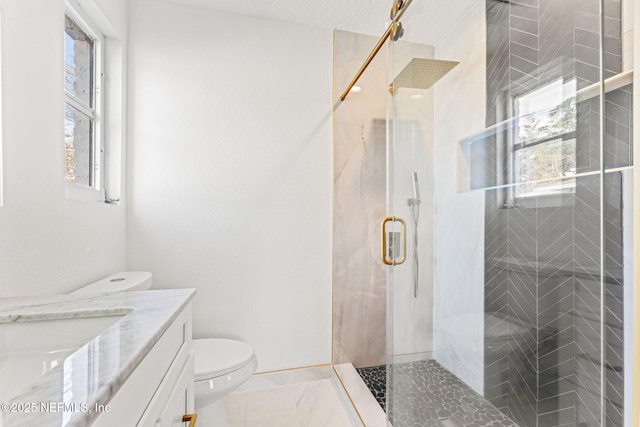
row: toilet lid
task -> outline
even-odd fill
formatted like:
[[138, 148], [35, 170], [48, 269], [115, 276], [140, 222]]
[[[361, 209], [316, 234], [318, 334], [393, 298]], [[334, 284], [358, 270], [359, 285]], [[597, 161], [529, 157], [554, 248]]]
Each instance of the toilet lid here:
[[246, 365], [255, 357], [252, 347], [245, 343], [237, 341], [225, 339], [194, 339], [192, 343], [192, 347], [195, 354], [195, 365], [194, 372], [196, 381], [208, 379], [224, 375], [239, 369]]

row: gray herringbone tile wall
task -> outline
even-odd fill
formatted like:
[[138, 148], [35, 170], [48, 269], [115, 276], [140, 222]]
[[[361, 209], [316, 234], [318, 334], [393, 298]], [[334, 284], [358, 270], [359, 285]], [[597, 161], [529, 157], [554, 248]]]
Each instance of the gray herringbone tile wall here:
[[[512, 203], [507, 206], [508, 189], [486, 191], [485, 226], [485, 359], [485, 398], [522, 426], [623, 426], [624, 372], [623, 349], [623, 279], [622, 172], [606, 173], [602, 189], [599, 174], [576, 178], [575, 192], [553, 197], [536, 197], [524, 204]], [[513, 99], [558, 79], [575, 80], [578, 90], [600, 80], [600, 21], [598, 0], [487, 0], [487, 127], [511, 117]], [[605, 166], [611, 168], [627, 166], [631, 161], [632, 90], [630, 86], [606, 94], [605, 98], [603, 151]], [[576, 111], [576, 169], [578, 173], [599, 171], [600, 167], [600, 104], [597, 98], [578, 103]], [[471, 168], [472, 188], [480, 188], [508, 182], [509, 150], [496, 145], [509, 139], [498, 135], [485, 141], [484, 160]], [[605, 0], [604, 57], [604, 78], [622, 72], [621, 5], [620, 0]], [[601, 420], [601, 360], [603, 356], [606, 397], [605, 419]], [[605, 271], [604, 314], [601, 309], [601, 266]], [[600, 352], [601, 338], [605, 343], [605, 355]], [[604, 199], [604, 213], [600, 209], [601, 191]], [[600, 265], [600, 250], [604, 252], [604, 266]], [[601, 336], [601, 319], [605, 326], [605, 337]], [[600, 242], [601, 228], [604, 233], [604, 245]]]

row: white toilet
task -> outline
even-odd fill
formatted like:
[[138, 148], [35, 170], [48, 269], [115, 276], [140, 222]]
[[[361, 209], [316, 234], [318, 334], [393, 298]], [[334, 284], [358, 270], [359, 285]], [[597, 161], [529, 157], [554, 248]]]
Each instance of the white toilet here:
[[[257, 368], [258, 362], [253, 350], [248, 344], [233, 340], [212, 338], [210, 339], [194, 339], [192, 344], [195, 357], [195, 408], [198, 415], [198, 424], [205, 426], [227, 427], [228, 423], [227, 411], [222, 398], [235, 389], [251, 377]], [[148, 272], [131, 271], [114, 274], [76, 290], [72, 294], [148, 290], [152, 284], [152, 274]]]
[[226, 339], [194, 339], [193, 344], [193, 350], [195, 354], [195, 407], [198, 419], [204, 426], [217, 426], [226, 427], [229, 421], [223, 397], [228, 394], [250, 378], [256, 370], [258, 363], [252, 347], [245, 343]]

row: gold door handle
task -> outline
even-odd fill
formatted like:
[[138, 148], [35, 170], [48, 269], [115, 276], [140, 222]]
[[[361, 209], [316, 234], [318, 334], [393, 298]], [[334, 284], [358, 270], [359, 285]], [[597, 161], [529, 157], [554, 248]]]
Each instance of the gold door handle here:
[[[406, 224], [405, 220], [399, 217], [389, 216], [384, 218], [381, 224], [381, 258], [382, 262], [386, 265], [399, 265], [405, 262], [406, 258]], [[389, 222], [396, 222], [396, 221], [401, 223], [401, 257], [398, 259], [387, 259], [387, 253], [386, 224]]]
[[393, 221], [395, 217], [389, 216], [382, 219], [381, 230], [381, 258], [382, 262], [386, 265], [393, 265], [393, 260], [388, 260], [386, 256], [387, 254], [386, 226], [387, 223]]
[[196, 422], [197, 416], [197, 414], [193, 413], [195, 414], [187, 414], [182, 417], [182, 421], [185, 422], [189, 422], [189, 423], [188, 427], [194, 427]]

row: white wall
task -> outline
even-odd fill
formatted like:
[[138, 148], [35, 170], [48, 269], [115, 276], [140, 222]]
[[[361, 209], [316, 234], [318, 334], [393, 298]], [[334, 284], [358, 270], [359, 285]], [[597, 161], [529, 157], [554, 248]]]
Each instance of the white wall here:
[[129, 75], [129, 223], [129, 268], [152, 271], [156, 288], [197, 287], [194, 309], [194, 337], [216, 336], [240, 339], [252, 345], [259, 359], [259, 372], [331, 362], [331, 137], [332, 31], [178, 5], [164, 0], [132, 0], [130, 4]]
[[457, 193], [457, 147], [460, 140], [485, 128], [486, 96], [486, 29], [485, 6], [483, 0], [470, 10], [470, 14], [436, 45], [436, 58], [461, 62], [435, 86], [435, 209], [434, 306], [434, 353], [437, 360], [478, 392], [483, 393], [484, 371], [483, 361], [484, 314], [484, 192], [468, 193]]
[[[1, 0], [2, 81], [2, 172], [4, 183], [4, 204], [0, 209], [0, 296], [32, 295], [65, 292], [124, 268], [126, 264], [125, 209], [121, 206], [66, 200], [64, 187], [63, 98], [63, 60], [64, 0]], [[126, 31], [125, 0], [100, 0], [99, 3], [113, 28]]]

